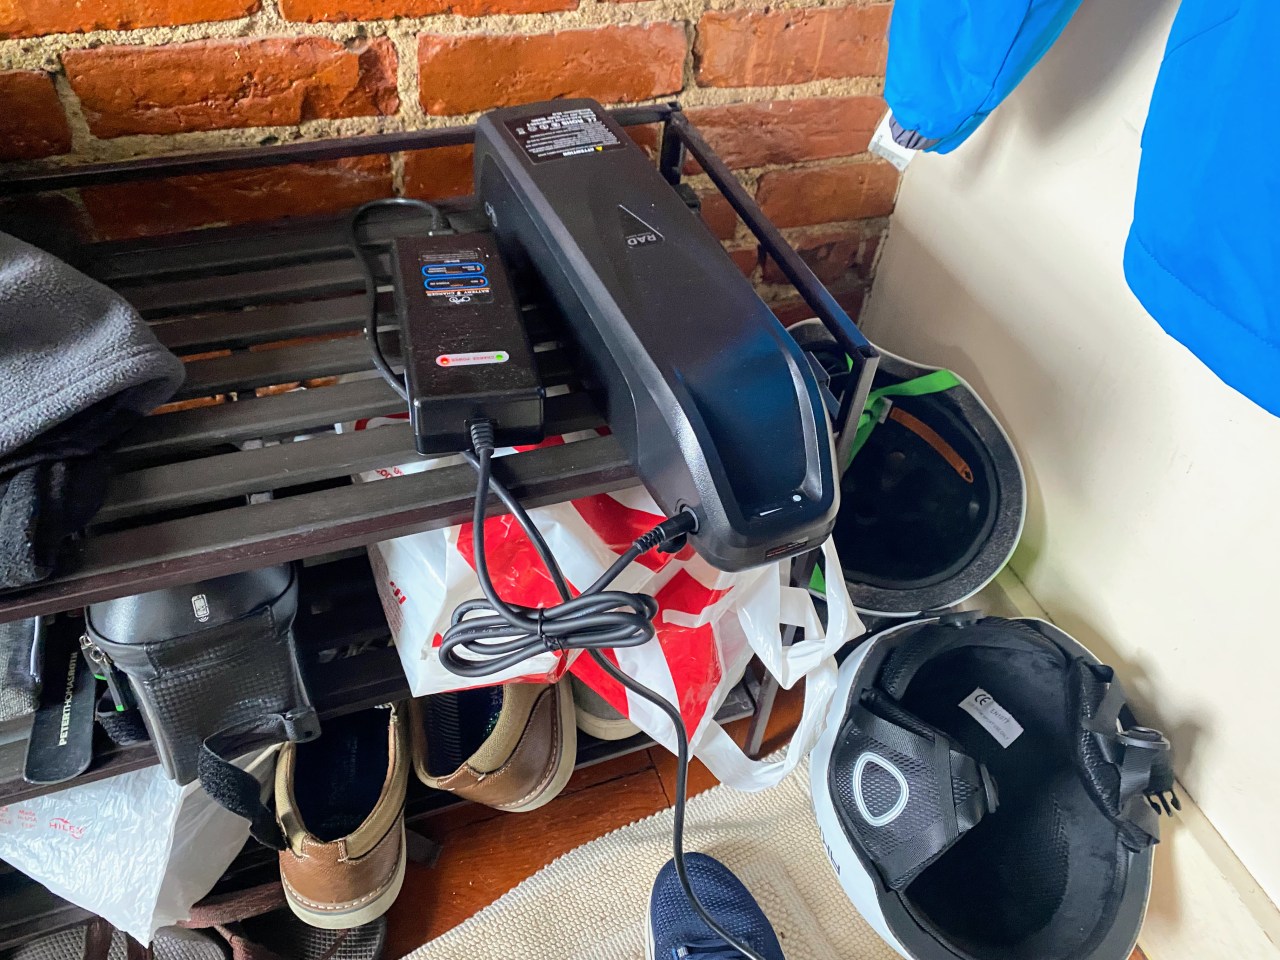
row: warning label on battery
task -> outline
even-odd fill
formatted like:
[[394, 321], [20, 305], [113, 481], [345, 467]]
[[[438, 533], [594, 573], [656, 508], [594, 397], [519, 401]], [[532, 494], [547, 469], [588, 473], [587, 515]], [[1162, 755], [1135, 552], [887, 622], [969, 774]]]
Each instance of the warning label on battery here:
[[543, 115], [507, 121], [508, 128], [533, 162], [542, 162], [626, 147], [592, 108], [585, 107], [551, 112]]

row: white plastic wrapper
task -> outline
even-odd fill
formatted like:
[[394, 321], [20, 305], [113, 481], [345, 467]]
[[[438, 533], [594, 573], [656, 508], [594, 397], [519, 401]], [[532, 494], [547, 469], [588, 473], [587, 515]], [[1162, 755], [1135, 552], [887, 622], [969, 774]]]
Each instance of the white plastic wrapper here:
[[[761, 790], [778, 783], [807, 755], [820, 737], [837, 676], [834, 652], [865, 631], [848, 597], [835, 548], [829, 538], [822, 548], [828, 585], [826, 625], [822, 624], [809, 591], [785, 584], [787, 565], [777, 563], [734, 573], [717, 571], [688, 547], [674, 555], [652, 553], [623, 570], [612, 588], [655, 596], [657, 642], [614, 651], [618, 665], [631, 676], [679, 705], [689, 735], [690, 749], [722, 782], [743, 790]], [[450, 691], [469, 684], [443, 667], [438, 652], [440, 639], [459, 603], [482, 596], [474, 568], [471, 524], [408, 535], [369, 546], [369, 555], [382, 604], [414, 697]], [[529, 510], [573, 589], [584, 590], [639, 536], [663, 519], [661, 510], [641, 486]], [[801, 719], [785, 757], [766, 761], [750, 759], [714, 718], [754, 654], [787, 690], [806, 679]], [[667, 716], [620, 686], [587, 656], [546, 653], [487, 678], [485, 682], [556, 682], [569, 670], [658, 742], [675, 751], [675, 735]], [[492, 515], [485, 523], [485, 541], [490, 573], [499, 594], [508, 601], [536, 608], [559, 602], [558, 594], [528, 539], [510, 515]], [[369, 483], [460, 462], [454, 457], [387, 466], [358, 476]], [[804, 639], [786, 647], [781, 631], [790, 624], [804, 628]], [[354, 423], [354, 430], [375, 428], [396, 418], [381, 418]], [[577, 441], [580, 434], [548, 440], [547, 444]]]
[[[217, 805], [196, 782], [183, 787], [168, 779], [159, 766], [154, 766], [0, 808], [0, 858], [47, 887], [51, 892], [102, 917], [144, 944], [149, 944], [157, 928], [188, 918], [191, 906], [208, 893], [248, 839], [248, 822]], [[244, 767], [264, 782], [272, 775], [277, 747], [253, 757]]]

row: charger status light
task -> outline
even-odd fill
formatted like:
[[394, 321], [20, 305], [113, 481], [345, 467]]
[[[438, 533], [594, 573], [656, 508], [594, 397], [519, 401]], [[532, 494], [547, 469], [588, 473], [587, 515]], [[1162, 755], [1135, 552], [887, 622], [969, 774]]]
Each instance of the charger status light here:
[[505, 351], [480, 351], [478, 352], [442, 354], [435, 359], [438, 366], [445, 367], [496, 364], [506, 363], [510, 355]]

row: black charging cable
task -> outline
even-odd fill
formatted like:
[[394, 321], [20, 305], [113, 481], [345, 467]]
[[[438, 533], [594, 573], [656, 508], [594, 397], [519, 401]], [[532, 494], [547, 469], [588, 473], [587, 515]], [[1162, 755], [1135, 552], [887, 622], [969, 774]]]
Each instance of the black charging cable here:
[[637, 557], [662, 543], [693, 531], [697, 522], [691, 513], [683, 513], [662, 523], [638, 539], [589, 587], [574, 598], [550, 551], [523, 510], [514, 514], [535, 544], [563, 600], [560, 604], [543, 609], [509, 604], [499, 596], [490, 578], [484, 544], [484, 524], [489, 489], [497, 484], [491, 472], [495, 444], [492, 422], [484, 421], [470, 426], [478, 480], [473, 516], [473, 536], [476, 572], [485, 598], [464, 602], [454, 612], [450, 628], [443, 634], [440, 656], [447, 669], [461, 677], [481, 677], [500, 672], [548, 651], [593, 650], [641, 645], [654, 637], [657, 604], [652, 596], [604, 589]]
[[[470, 425], [474, 453], [463, 454], [476, 470], [478, 478], [473, 518], [474, 561], [484, 599], [465, 602], [455, 610], [450, 628], [444, 633], [440, 653], [444, 667], [459, 676], [473, 678], [494, 674], [548, 651], [585, 650], [607, 674], [637, 696], [654, 705], [670, 719], [676, 736], [677, 776], [673, 820], [673, 848], [675, 868], [685, 896], [708, 928], [749, 960], [765, 960], [758, 951], [720, 925], [699, 900], [690, 883], [684, 859], [684, 833], [689, 757], [688, 733], [678, 708], [663, 696], [620, 671], [602, 652], [608, 648], [640, 646], [655, 637], [656, 600], [648, 595], [606, 589], [638, 557], [661, 544], [697, 530], [696, 516], [685, 511], [664, 521], [638, 539], [589, 587], [575, 598], [544, 537], [519, 502], [491, 472], [495, 444], [492, 422], [484, 421]], [[498, 594], [489, 574], [484, 547], [484, 524], [490, 490], [508, 507], [542, 559], [563, 601], [549, 608], [533, 608], [506, 603]]]
[[361, 237], [360, 228], [366, 217], [375, 210], [391, 208], [410, 209], [426, 213], [430, 219], [429, 232], [434, 233], [452, 232], [447, 219], [437, 207], [424, 201], [402, 197], [389, 197], [367, 202], [354, 211], [348, 222], [348, 239], [350, 247], [362, 269], [366, 296], [366, 315], [365, 332], [373, 362], [377, 370], [402, 400], [409, 404], [408, 391], [403, 377], [397, 374], [386, 359], [378, 339], [377, 288], [376, 263]]

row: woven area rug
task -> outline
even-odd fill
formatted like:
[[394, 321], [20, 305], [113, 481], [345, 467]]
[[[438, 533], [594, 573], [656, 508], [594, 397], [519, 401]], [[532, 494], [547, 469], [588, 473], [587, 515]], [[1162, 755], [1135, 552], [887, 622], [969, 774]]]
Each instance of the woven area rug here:
[[[643, 960], [643, 930], [653, 878], [671, 855], [671, 812], [667, 810], [613, 832], [564, 855], [464, 923], [409, 955], [408, 960], [555, 960], [572, 956], [597, 960]], [[718, 786], [689, 802], [686, 850], [707, 852], [731, 867], [759, 900], [778, 932], [788, 960], [897, 960], [897, 954], [888, 948], [855, 911], [843, 893], [826, 858], [810, 806], [807, 762], [776, 788], [752, 795]]]

